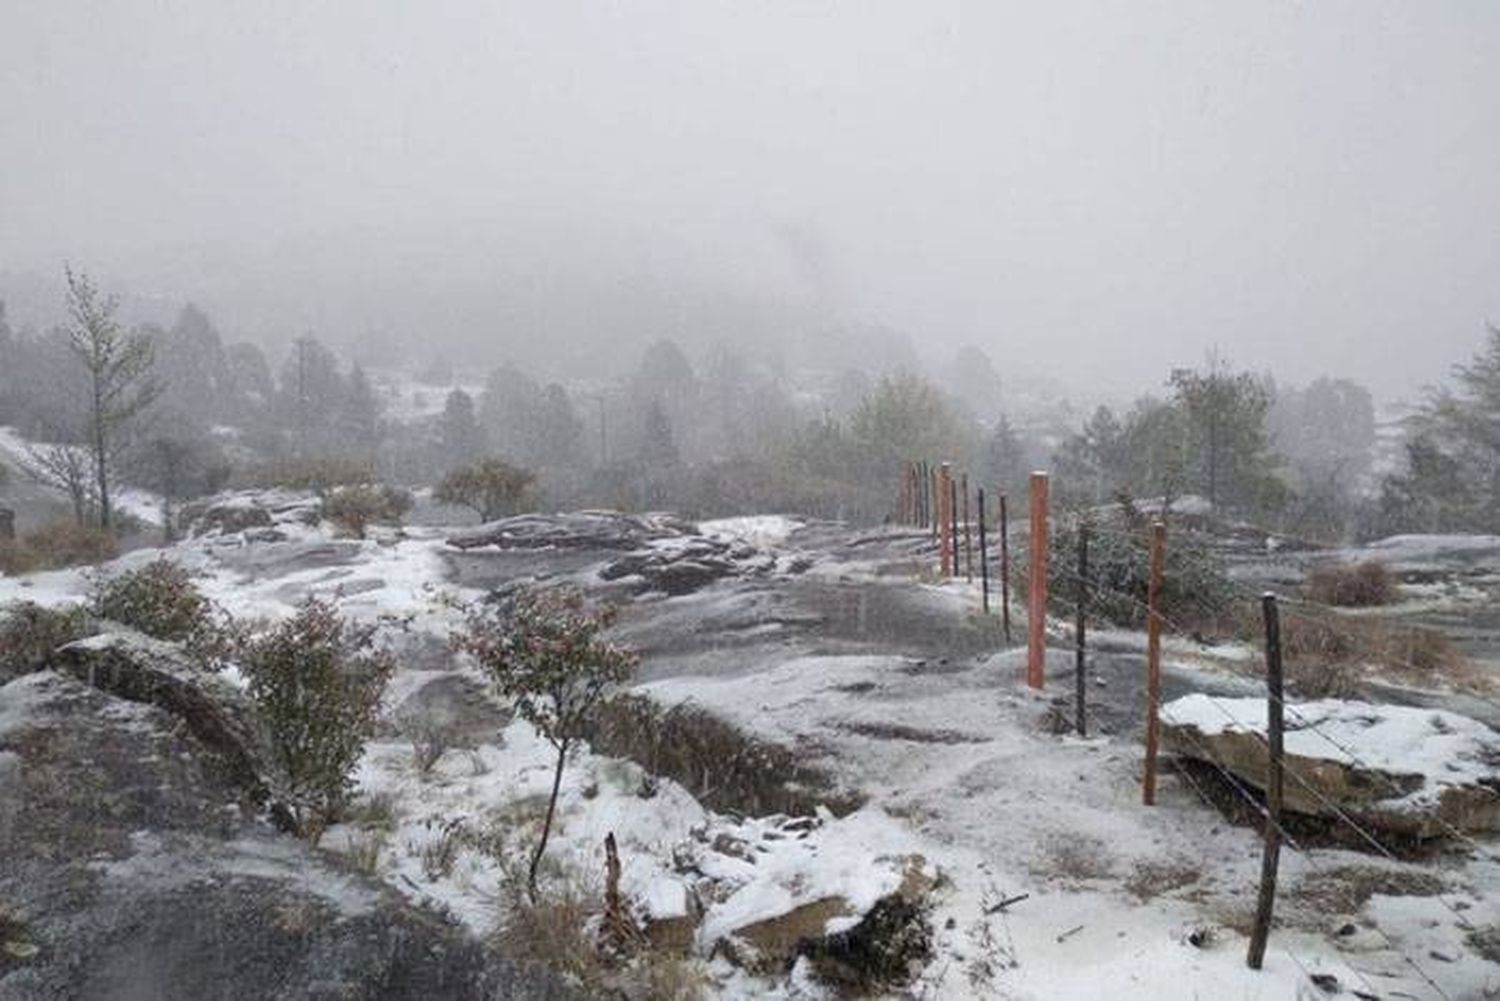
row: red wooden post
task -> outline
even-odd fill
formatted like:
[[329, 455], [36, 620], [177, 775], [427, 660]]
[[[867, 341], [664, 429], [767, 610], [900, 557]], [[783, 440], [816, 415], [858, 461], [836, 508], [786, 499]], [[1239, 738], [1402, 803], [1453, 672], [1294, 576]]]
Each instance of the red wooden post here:
[[1166, 525], [1158, 520], [1152, 526], [1148, 591], [1148, 635], [1146, 696], [1147, 704], [1146, 737], [1146, 753], [1142, 792], [1144, 805], [1154, 805], [1155, 799], [1159, 732], [1159, 707], [1161, 692], [1160, 666], [1162, 622], [1160, 612], [1160, 605], [1164, 564]]
[[1030, 602], [1028, 616], [1029, 650], [1027, 676], [1027, 684], [1034, 689], [1043, 689], [1045, 676], [1045, 637], [1049, 538], [1048, 511], [1049, 478], [1046, 472], [1032, 472], [1030, 479], [1030, 527], [1029, 564]]

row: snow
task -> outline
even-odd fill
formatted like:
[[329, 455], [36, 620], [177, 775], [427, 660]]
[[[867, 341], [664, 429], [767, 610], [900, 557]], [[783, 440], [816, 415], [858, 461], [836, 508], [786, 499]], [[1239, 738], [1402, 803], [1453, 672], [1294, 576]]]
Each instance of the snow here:
[[[1287, 705], [1284, 744], [1288, 754], [1377, 770], [1394, 775], [1421, 776], [1424, 785], [1391, 805], [1415, 808], [1434, 805], [1445, 787], [1493, 782], [1496, 778], [1496, 762], [1500, 762], [1500, 735], [1480, 722], [1451, 712], [1330, 699]], [[1269, 710], [1265, 699], [1228, 699], [1195, 693], [1162, 706], [1163, 720], [1193, 727], [1206, 736], [1228, 733], [1266, 733]]]
[[790, 536], [803, 525], [802, 521], [783, 515], [764, 515], [728, 518], [706, 521], [699, 524], [699, 530], [705, 535], [727, 541], [741, 541], [762, 549], [769, 549], [785, 545]]
[[[790, 579], [778, 569], [752, 587], [715, 586], [695, 595], [633, 603], [618, 635], [651, 648], [636, 691], [665, 705], [692, 702], [762, 738], [783, 743], [869, 799], [844, 818], [824, 813], [806, 829], [788, 829], [786, 818], [717, 815], [679, 784], [661, 778], [647, 797], [640, 766], [579, 748], [566, 763], [545, 879], [596, 900], [602, 890], [604, 837], [614, 833], [623, 863], [622, 889], [640, 913], [662, 919], [694, 909], [678, 862], [689, 859], [717, 890], [703, 905], [697, 951], [723, 997], [820, 997], [803, 963], [790, 977], [756, 977], [706, 958], [715, 938], [804, 903], [837, 896], [857, 911], [894, 889], [913, 868], [941, 881], [931, 895], [936, 956], [912, 992], [927, 998], [1290, 998], [1308, 990], [1306, 971], [1332, 973], [1345, 988], [1364, 986], [1358, 969], [1380, 971], [1381, 995], [1436, 996], [1383, 938], [1333, 936], [1338, 923], [1372, 921], [1456, 997], [1475, 995], [1491, 969], [1463, 945], [1466, 930], [1433, 900], [1376, 897], [1356, 915], [1328, 915], [1297, 896], [1312, 867], [1297, 853], [1284, 854], [1277, 926], [1265, 971], [1244, 968], [1244, 938], [1232, 931], [1252, 896], [1260, 859], [1256, 832], [1227, 824], [1174, 775], [1162, 775], [1158, 807], [1139, 806], [1139, 746], [1132, 735], [1052, 736], [1036, 726], [1049, 701], [1019, 686], [1024, 650], [939, 662], [795, 642], [801, 611], [772, 601]], [[472, 929], [487, 934], [502, 916], [527, 859], [551, 783], [556, 752], [531, 727], [518, 720], [470, 748], [451, 748], [427, 775], [418, 774], [411, 743], [389, 731], [368, 745], [358, 771], [360, 804], [388, 803], [390, 831], [346, 825], [329, 830], [325, 844], [336, 851], [377, 839], [376, 871], [393, 889], [444, 906]], [[283, 542], [251, 541], [242, 534], [186, 540], [170, 550], [211, 598], [239, 616], [276, 619], [313, 593], [365, 622], [398, 617], [404, 629], [442, 641], [457, 619], [449, 598], [478, 595], [452, 582], [442, 531], [410, 528], [364, 540], [336, 540], [327, 529], [285, 522]], [[1430, 776], [1433, 783], [1466, 780], [1495, 735], [1455, 714], [1310, 702], [1296, 708], [1371, 764]], [[816, 562], [802, 578], [820, 587], [899, 588], [924, 615], [955, 622], [974, 613], [977, 586], [879, 576], [880, 559], [862, 546], [807, 553]], [[1458, 902], [1476, 925], [1499, 920], [1500, 868], [1481, 860], [1453, 860]], [[704, 522], [701, 532], [767, 549], [785, 546], [802, 524], [783, 515]], [[1169, 705], [1171, 716], [1210, 727], [1264, 726], [1264, 703], [1254, 699], [1220, 699], [1235, 721], [1196, 695]], [[0, 602], [23, 596], [56, 603], [83, 599], [85, 577], [69, 571], [0, 580]], [[402, 662], [386, 696], [390, 710], [436, 675]], [[0, 709], [0, 731], [26, 706], [26, 680], [10, 685]], [[1315, 735], [1293, 730], [1288, 748], [1330, 758], [1340, 753]], [[1132, 888], [1144, 873], [1179, 870], [1187, 875], [1144, 896]], [[1246, 647], [1168, 649], [1233, 662], [1255, 655]], [[707, 653], [673, 653], [672, 641], [706, 633], [716, 638]], [[751, 862], [713, 849], [720, 835], [749, 846]], [[1368, 864], [1366, 857], [1331, 851], [1316, 853], [1336, 864]], [[1187, 940], [1199, 928], [1215, 932], [1201, 949]], [[460, 658], [453, 668], [482, 683], [476, 667]], [[1141, 637], [1123, 632], [1111, 639], [1132, 650]], [[998, 901], [1024, 892], [1028, 899], [997, 912]], [[451, 867], [432, 865], [441, 848], [451, 851]], [[1450, 964], [1425, 959], [1432, 950], [1458, 957]]]

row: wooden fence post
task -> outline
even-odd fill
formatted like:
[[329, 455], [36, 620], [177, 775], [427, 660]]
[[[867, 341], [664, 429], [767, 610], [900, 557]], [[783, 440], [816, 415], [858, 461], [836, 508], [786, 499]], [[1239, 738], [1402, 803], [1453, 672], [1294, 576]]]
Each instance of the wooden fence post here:
[[1081, 520], [1078, 530], [1078, 593], [1075, 631], [1076, 653], [1075, 687], [1076, 707], [1076, 728], [1080, 737], [1087, 737], [1086, 714], [1086, 618], [1089, 587], [1088, 582], [1088, 553], [1089, 525], [1087, 520]]
[[1166, 525], [1158, 520], [1151, 526], [1150, 571], [1148, 590], [1148, 632], [1146, 697], [1147, 703], [1146, 734], [1146, 752], [1142, 791], [1143, 803], [1148, 806], [1154, 805], [1155, 800], [1159, 730], [1159, 706], [1161, 693], [1160, 666], [1162, 624], [1160, 607], [1164, 562]]
[[1256, 914], [1247, 955], [1247, 966], [1257, 970], [1261, 968], [1268, 939], [1274, 904], [1279, 862], [1281, 817], [1283, 802], [1283, 761], [1284, 727], [1283, 678], [1278, 606], [1274, 594], [1267, 593], [1261, 598], [1266, 635], [1268, 768], [1266, 788], [1267, 815], [1264, 833], [1263, 856]]
[[978, 551], [982, 596], [982, 610], [987, 616], [990, 610], [990, 595], [986, 537], [986, 515], [985, 492], [981, 486], [977, 491], [978, 547]]
[[1007, 494], [1002, 491], [999, 495], [1000, 570], [1003, 634], [1007, 646], [1012, 644], [1010, 584], [1010, 566], [1008, 532]]
[[940, 575], [944, 580], [951, 574], [949, 559], [950, 545], [949, 495], [950, 463], [944, 462], [939, 465], [939, 472], [937, 484], [938, 500], [940, 567]]
[[973, 575], [972, 526], [970, 504], [970, 493], [967, 473], [963, 473], [961, 477], [963, 536], [963, 544], [966, 581], [972, 583]]
[[1028, 651], [1027, 684], [1034, 689], [1043, 689], [1045, 678], [1045, 634], [1048, 584], [1049, 529], [1048, 511], [1049, 478], [1047, 472], [1032, 472], [1030, 479], [1029, 603], [1028, 618], [1029, 647]]
[[936, 467], [929, 467], [929, 488], [930, 492], [929, 503], [930, 525], [934, 541], [941, 541], [941, 520], [940, 513], [941, 509], [940, 490], [940, 470]]
[[948, 477], [948, 486], [949, 522], [948, 526], [949, 536], [949, 579], [957, 576], [959, 571], [958, 492], [958, 478], [950, 473]]

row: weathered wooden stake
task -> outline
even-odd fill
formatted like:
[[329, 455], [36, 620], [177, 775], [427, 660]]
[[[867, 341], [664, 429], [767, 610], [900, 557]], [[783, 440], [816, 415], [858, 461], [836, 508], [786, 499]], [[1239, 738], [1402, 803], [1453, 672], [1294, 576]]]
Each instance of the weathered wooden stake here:
[[1007, 495], [1002, 491], [999, 495], [1000, 570], [1002, 617], [1002, 625], [1005, 642], [1008, 647], [1012, 642], [1010, 584], [1010, 568], [1007, 502]]
[[934, 540], [941, 541], [941, 521], [940, 512], [941, 508], [940, 491], [940, 470], [936, 467], [930, 468], [929, 485], [930, 495], [929, 499], [930, 521], [930, 526]]
[[1160, 675], [1161, 621], [1160, 606], [1164, 561], [1166, 525], [1158, 520], [1152, 526], [1150, 550], [1150, 572], [1148, 588], [1148, 633], [1146, 697], [1147, 703], [1146, 734], [1146, 752], [1142, 791], [1143, 803], [1148, 806], [1154, 805], [1155, 799], [1159, 731]]
[[1266, 636], [1267, 694], [1267, 735], [1269, 758], [1266, 788], [1267, 819], [1265, 824], [1262, 866], [1256, 914], [1247, 955], [1247, 965], [1253, 969], [1261, 969], [1268, 938], [1274, 905], [1279, 862], [1281, 817], [1283, 802], [1283, 753], [1284, 749], [1283, 678], [1278, 606], [1274, 594], [1263, 595], [1262, 605]]
[[972, 529], [969, 486], [967, 473], [961, 475], [963, 542], [966, 581], [972, 583], [973, 575]]
[[1089, 528], [1088, 521], [1080, 521], [1078, 533], [1078, 594], [1075, 631], [1076, 651], [1075, 691], [1076, 703], [1076, 728], [1080, 737], [1087, 737], [1086, 714], [1086, 617], [1089, 592], [1088, 579], [1088, 548]]
[[949, 532], [949, 578], [957, 577], [959, 570], [958, 493], [958, 479], [950, 474], [948, 478]]
[[1028, 651], [1027, 684], [1034, 689], [1043, 689], [1045, 678], [1045, 634], [1048, 579], [1049, 531], [1048, 512], [1049, 476], [1044, 472], [1032, 472], [1030, 479], [1029, 605], [1028, 614], [1029, 647]]
[[951, 575], [950, 559], [950, 522], [948, 513], [949, 495], [948, 484], [951, 476], [949, 463], [945, 462], [939, 465], [938, 479], [936, 484], [938, 499], [938, 529], [940, 560], [940, 575], [944, 580]]
[[978, 544], [978, 557], [981, 581], [982, 599], [982, 610], [987, 615], [990, 610], [990, 595], [986, 535], [986, 510], [984, 489], [980, 487], [977, 492]]

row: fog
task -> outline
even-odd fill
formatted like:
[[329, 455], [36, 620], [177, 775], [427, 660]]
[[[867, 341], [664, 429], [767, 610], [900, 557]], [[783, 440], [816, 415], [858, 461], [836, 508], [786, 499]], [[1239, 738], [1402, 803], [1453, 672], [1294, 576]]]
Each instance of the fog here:
[[618, 370], [654, 337], [786, 346], [852, 324], [901, 330], [935, 364], [965, 343], [985, 348], [1003, 373], [1044, 372], [1076, 394], [1134, 394], [1217, 345], [1239, 365], [1302, 381], [1328, 371], [1362, 380], [1383, 397], [1410, 394], [1476, 348], [1500, 310], [1500, 7], [1492, 3], [1124, 4], [293, 3], [21, 2], [8, 5], [1, 29], [0, 289], [15, 322], [44, 326], [59, 318], [61, 261], [84, 264], [140, 311], [198, 301], [228, 334], [280, 343], [306, 330], [343, 345], [385, 336], [425, 354], [441, 344], [483, 365], [513, 358], [553, 373]]

